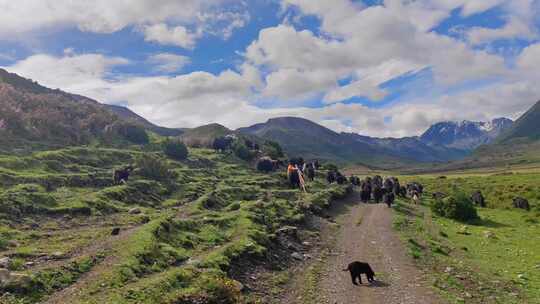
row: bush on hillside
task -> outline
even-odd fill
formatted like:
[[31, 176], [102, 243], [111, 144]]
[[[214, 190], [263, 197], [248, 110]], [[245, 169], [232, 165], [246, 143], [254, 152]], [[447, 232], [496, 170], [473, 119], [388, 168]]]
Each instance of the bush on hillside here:
[[477, 211], [472, 201], [469, 196], [462, 192], [456, 192], [451, 195], [443, 199], [438, 199], [434, 201], [431, 205], [431, 209], [436, 215], [464, 222], [474, 220], [479, 218]]
[[243, 143], [237, 142], [236, 142], [233, 147], [233, 151], [235, 155], [239, 158], [243, 160], [249, 161], [250, 160], [254, 157], [254, 155]]
[[163, 146], [163, 152], [169, 157], [176, 160], [185, 160], [188, 156], [188, 150], [186, 146], [183, 142], [179, 141], [175, 140], [177, 141], [166, 141]]
[[178, 176], [177, 173], [169, 169], [169, 167], [166, 161], [154, 155], [150, 154], [144, 154], [136, 159], [136, 167], [139, 171], [140, 175], [146, 178], [159, 181], [168, 182], [175, 180]]
[[330, 163], [327, 163], [323, 165], [323, 169], [331, 171], [336, 171], [338, 170], [338, 166], [334, 164]]
[[281, 147], [277, 142], [271, 141], [266, 141], [263, 146], [263, 153], [273, 159], [278, 159], [284, 157], [284, 155], [283, 151]]
[[149, 137], [147, 133], [143, 127], [137, 125], [129, 124], [123, 124], [119, 126], [118, 125], [117, 130], [118, 134], [125, 138], [127, 140], [135, 144], [145, 144], [149, 143]]

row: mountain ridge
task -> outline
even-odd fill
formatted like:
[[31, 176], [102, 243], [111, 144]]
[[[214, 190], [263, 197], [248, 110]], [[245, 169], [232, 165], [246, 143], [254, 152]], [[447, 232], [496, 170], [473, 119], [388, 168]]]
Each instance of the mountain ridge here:
[[[290, 156], [301, 156], [331, 160], [347, 163], [398, 165], [411, 162], [446, 162], [464, 158], [481, 145], [489, 144], [502, 133], [507, 137], [515, 137], [522, 134], [535, 122], [540, 108], [540, 102], [523, 116], [532, 118], [518, 120], [513, 128], [512, 121], [506, 118], [497, 118], [487, 122], [477, 122], [467, 121], [455, 122], [447, 121], [434, 124], [419, 136], [396, 138], [381, 138], [366, 136], [354, 133], [339, 133], [307, 119], [291, 116], [271, 118], [264, 122], [233, 130], [218, 124], [210, 124], [191, 129], [167, 128], [155, 125], [126, 107], [104, 104], [87, 97], [45, 87], [33, 81], [0, 68], [0, 112], [0, 132], [7, 135], [6, 130], [19, 130], [8, 139], [15, 141], [19, 139], [38, 140], [50, 137], [60, 143], [88, 143], [92, 138], [117, 121], [132, 123], [163, 136], [175, 136], [194, 146], [209, 146], [215, 137], [230, 134], [246, 134], [279, 143]], [[30, 114], [25, 113], [21, 114], [20, 108], [26, 108], [35, 107]], [[44, 132], [50, 130], [62, 130], [63, 136], [54, 137], [57, 132]], [[540, 136], [540, 130], [532, 135], [532, 137]]]
[[[462, 134], [460, 139], [463, 143], [470, 136], [468, 145], [456, 146], [445, 144], [444, 139], [438, 142], [427, 136], [437, 123], [421, 135], [399, 138], [380, 138], [367, 136], [354, 133], [338, 133], [304, 118], [286, 116], [284, 117], [270, 118], [265, 122], [237, 129], [241, 133], [250, 134], [273, 140], [283, 145], [285, 149], [299, 153], [300, 149], [294, 146], [294, 142], [287, 137], [297, 138], [300, 145], [314, 147], [306, 142], [324, 142], [326, 146], [331, 144], [345, 146], [350, 146], [344, 150], [360, 149], [358, 157], [350, 156], [354, 153], [345, 153], [339, 157], [349, 161], [354, 161], [368, 154], [378, 154], [386, 157], [410, 160], [421, 162], [444, 162], [459, 159], [465, 157], [476, 147], [489, 142], [512, 121], [506, 118], [497, 118], [488, 123], [463, 121], [464, 122], [442, 122], [437, 125], [445, 125], [475, 127], [475, 132]], [[320, 145], [315, 147], [311, 154], [327, 157], [327, 149]], [[449, 143], [454, 143], [455, 139]]]
[[496, 118], [488, 122], [470, 121], [466, 120], [460, 121], [445, 121], [436, 123], [431, 126], [419, 137], [421, 141], [429, 145], [442, 146], [463, 150], [467, 150], [471, 151], [483, 144], [487, 144], [493, 141], [498, 136], [512, 126], [512, 120], [505, 118]]

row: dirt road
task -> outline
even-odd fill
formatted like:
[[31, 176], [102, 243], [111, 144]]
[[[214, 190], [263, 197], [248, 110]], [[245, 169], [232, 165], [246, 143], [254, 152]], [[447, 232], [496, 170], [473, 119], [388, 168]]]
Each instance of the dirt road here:
[[[424, 275], [414, 264], [403, 243], [398, 237], [392, 227], [392, 210], [382, 204], [362, 204], [353, 199], [349, 199], [338, 213], [337, 219], [340, 227], [337, 233], [333, 232], [331, 250], [330, 254], [323, 262], [319, 276], [319, 281], [315, 289], [315, 302], [322, 304], [340, 304], [351, 303], [374, 304], [430, 304], [445, 303], [428, 286], [424, 279]], [[359, 286], [352, 285], [349, 273], [343, 271], [349, 263], [356, 260], [370, 263], [376, 274], [377, 283], [369, 284], [363, 275], [363, 285]], [[306, 303], [306, 299], [298, 295], [297, 290], [285, 297], [287, 303]]]
[[[348, 212], [339, 218], [340, 228], [337, 236], [335, 248], [323, 267], [318, 288], [319, 303], [343, 304], [348, 303], [377, 304], [409, 304], [444, 303], [427, 285], [424, 280], [422, 272], [413, 265], [412, 258], [407, 254], [407, 249], [398, 237], [392, 227], [392, 210], [382, 204], [368, 204], [354, 203], [349, 205]], [[368, 262], [376, 273], [377, 282], [370, 285], [363, 276], [363, 285], [359, 286], [352, 285], [349, 273], [342, 271], [350, 262], [356, 260]]]

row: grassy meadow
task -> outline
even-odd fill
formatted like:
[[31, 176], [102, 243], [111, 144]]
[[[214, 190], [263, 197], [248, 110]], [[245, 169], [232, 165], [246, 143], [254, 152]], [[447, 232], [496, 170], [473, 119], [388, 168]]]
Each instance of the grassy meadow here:
[[[38, 303], [57, 297], [62, 301], [72, 303], [231, 303], [243, 300], [241, 284], [230, 276], [236, 261], [264, 259], [277, 229], [285, 225], [301, 225], [307, 210], [325, 208], [335, 199], [346, 196], [345, 186], [326, 186], [322, 175], [308, 185], [308, 194], [288, 188], [283, 171], [267, 174], [255, 172], [253, 164], [236, 158], [233, 154], [219, 154], [209, 149], [190, 149], [189, 157], [181, 162], [169, 159], [150, 145], [144, 149], [134, 146], [123, 149], [91, 147], [75, 147], [22, 155], [0, 155], [0, 257], [10, 257], [9, 268], [18, 277], [3, 288], [0, 303]], [[112, 185], [112, 170], [151, 157], [157, 158], [166, 171], [165, 177], [136, 169], [126, 185]], [[111, 236], [112, 228], [120, 228], [119, 236]]]
[[[456, 174], [447, 174], [443, 179], [440, 175], [402, 176], [402, 180], [413, 180], [421, 182], [427, 190], [423, 197], [422, 206], [416, 206], [407, 201], [400, 201], [396, 207], [395, 226], [409, 246], [409, 252], [428, 273], [432, 280], [433, 287], [443, 294], [453, 303], [540, 303], [540, 216], [540, 172], [534, 169], [528, 169], [505, 173], [467, 172]], [[429, 207], [433, 202], [431, 195], [434, 191], [449, 194], [456, 189], [468, 193], [478, 190], [482, 191], [486, 199], [487, 208], [477, 208], [480, 219], [469, 222], [461, 222], [438, 216], [432, 213]], [[531, 205], [530, 211], [512, 208], [512, 199], [516, 196], [526, 197]]]

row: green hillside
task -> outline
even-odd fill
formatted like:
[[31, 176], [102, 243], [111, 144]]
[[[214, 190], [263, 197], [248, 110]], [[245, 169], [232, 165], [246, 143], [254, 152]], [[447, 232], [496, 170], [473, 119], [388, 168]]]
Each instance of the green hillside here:
[[180, 137], [181, 140], [186, 144], [193, 147], [211, 147], [213, 142], [216, 138], [235, 133], [224, 126], [214, 123], [190, 129], [186, 129]]
[[[241, 261], [264, 262], [266, 256], [276, 245], [272, 242], [276, 230], [282, 226], [299, 224], [309, 211], [327, 207], [332, 200], [346, 195], [346, 186], [326, 186], [323, 177], [309, 184], [307, 194], [288, 188], [284, 175], [277, 173], [268, 175], [257, 173], [246, 163], [229, 154], [220, 154], [204, 149], [190, 149], [189, 159], [180, 162], [165, 158], [158, 150], [142, 152], [138, 149], [114, 149], [74, 147], [53, 151], [38, 152], [28, 156], [0, 155], [0, 256], [10, 257], [9, 268], [17, 278], [0, 285], [0, 290], [10, 292], [0, 295], [0, 303], [40, 303], [48, 298], [53, 303], [236, 303], [242, 296], [237, 279], [247, 269], [241, 266]], [[125, 185], [111, 185], [111, 169], [135, 163], [137, 169]], [[158, 159], [165, 169], [148, 171], [141, 159]], [[113, 228], [120, 228], [119, 236], [110, 236]], [[75, 287], [78, 293], [68, 292]]]
[[539, 101], [533, 106], [515, 122], [511, 128], [497, 139], [497, 143], [508, 143], [513, 140], [520, 139], [536, 140], [540, 140], [540, 101]]
[[181, 131], [156, 126], [126, 108], [101, 104], [96, 101], [86, 97], [44, 87], [33, 81], [0, 69], [0, 151], [10, 151], [29, 152], [35, 149], [59, 148], [69, 145], [123, 144], [140, 140], [147, 141], [144, 134], [144, 130], [155, 132], [164, 135], [179, 135]]

